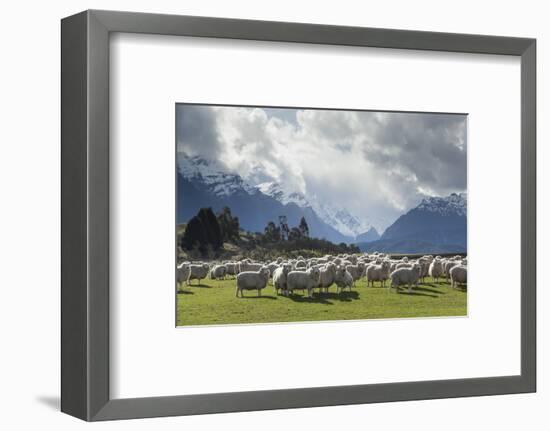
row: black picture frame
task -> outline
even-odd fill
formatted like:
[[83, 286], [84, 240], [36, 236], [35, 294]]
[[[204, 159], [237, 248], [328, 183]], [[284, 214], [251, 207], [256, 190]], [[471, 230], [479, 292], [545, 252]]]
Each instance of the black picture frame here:
[[[88, 421], [337, 405], [535, 392], [536, 388], [536, 39], [305, 24], [91, 10], [61, 20], [62, 179], [61, 290], [61, 411]], [[141, 33], [216, 38], [440, 51], [519, 56], [521, 62], [521, 374], [511, 376], [344, 386], [125, 399], [111, 399], [109, 392], [109, 36], [113, 32]]]

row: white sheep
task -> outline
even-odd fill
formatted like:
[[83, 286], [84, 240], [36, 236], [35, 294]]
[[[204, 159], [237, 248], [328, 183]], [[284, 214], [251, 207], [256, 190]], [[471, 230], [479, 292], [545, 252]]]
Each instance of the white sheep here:
[[287, 278], [287, 292], [294, 292], [294, 290], [307, 290], [307, 296], [311, 298], [313, 289], [319, 286], [319, 278], [320, 272], [318, 268], [310, 268], [305, 271], [292, 271], [288, 273]]
[[226, 273], [227, 275], [231, 275], [235, 277], [238, 273], [239, 272], [238, 268], [238, 264], [235, 262], [227, 262], [226, 264], [225, 262], [226, 269]]
[[411, 292], [413, 284], [414, 286], [418, 285], [418, 282], [420, 275], [421, 268], [419, 264], [414, 264], [412, 268], [401, 268], [397, 269], [390, 274], [391, 282], [389, 288], [390, 291], [393, 286], [398, 292], [399, 286], [404, 285], [408, 286], [409, 293]]
[[287, 275], [292, 269], [290, 264], [284, 263], [273, 272], [273, 285], [277, 295], [281, 292], [286, 292], [287, 280]]
[[327, 293], [329, 289], [329, 287], [335, 282], [336, 267], [333, 263], [329, 263], [320, 268], [319, 284], [318, 286], [321, 293], [324, 288]]
[[257, 271], [248, 271], [242, 272], [237, 275], [237, 283], [235, 296], [238, 297], [240, 292], [240, 297], [244, 297], [243, 292], [245, 290], [257, 290], [259, 296], [261, 296], [261, 290], [265, 288], [267, 284], [269, 277], [269, 269], [264, 266]]
[[449, 260], [451, 261], [446, 261], [443, 265], [443, 270], [446, 281], [448, 281], [450, 276], [450, 271], [454, 266], [458, 266], [460, 263], [459, 261]]
[[181, 262], [177, 267], [177, 283], [178, 285], [185, 282], [186, 283], [189, 276], [190, 270], [190, 263], [188, 262]]
[[258, 271], [262, 268], [263, 264], [259, 263], [254, 263], [250, 262], [247, 258], [247, 260], [240, 261], [238, 266], [239, 272], [250, 272], [250, 271], [254, 272]]
[[225, 276], [227, 272], [227, 267], [224, 265], [214, 265], [210, 271], [210, 278], [213, 279], [219, 280], [220, 279], [225, 279]]
[[379, 281], [384, 288], [386, 280], [388, 280], [390, 272], [390, 265], [391, 265], [389, 261], [385, 260], [380, 265], [374, 264], [369, 265], [366, 270], [367, 282], [367, 287], [369, 284], [374, 288], [374, 281]]
[[189, 285], [191, 280], [196, 279], [198, 280], [198, 284], [200, 285], [201, 280], [206, 278], [208, 274], [209, 270], [209, 265], [205, 263], [200, 263], [202, 264], [190, 264], [189, 267], [189, 274], [187, 278], [187, 284]]
[[346, 287], [351, 291], [353, 284], [353, 277], [344, 266], [341, 266], [336, 269], [335, 277], [335, 281], [337, 288], [337, 293], [343, 292]]
[[305, 269], [307, 268], [307, 262], [304, 260], [299, 260], [295, 263], [294, 268], [296, 269], [300, 269], [298, 268]]
[[363, 277], [365, 270], [365, 265], [362, 263], [356, 263], [358, 264], [346, 265], [346, 267], [347, 271], [351, 274], [353, 281], [353, 285], [355, 285], [356, 280], [358, 280], [362, 277]]
[[454, 267], [450, 269], [451, 287], [454, 288], [459, 284], [466, 284], [467, 282], [467, 267], [462, 265], [458, 265], [460, 266], [454, 266]]
[[279, 267], [279, 264], [276, 262], [272, 262], [267, 265], [267, 266], [270, 271], [270, 278], [272, 278], [275, 270]]
[[430, 277], [432, 277], [437, 284], [438, 280], [438, 279], [444, 275], [443, 268], [443, 264], [441, 259], [436, 257], [431, 263], [429, 267], [429, 273]]

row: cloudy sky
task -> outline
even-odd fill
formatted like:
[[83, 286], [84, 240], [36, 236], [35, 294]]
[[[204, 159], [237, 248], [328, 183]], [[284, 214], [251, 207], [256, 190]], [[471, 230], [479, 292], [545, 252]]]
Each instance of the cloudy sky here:
[[401, 214], [417, 205], [424, 196], [445, 196], [453, 192], [466, 192], [466, 115], [359, 111], [314, 110], [207, 106], [178, 104], [176, 110], [177, 150], [225, 164], [228, 171], [236, 172], [253, 185], [275, 180], [288, 192], [296, 191], [347, 209], [351, 214], [366, 220], [381, 232]]

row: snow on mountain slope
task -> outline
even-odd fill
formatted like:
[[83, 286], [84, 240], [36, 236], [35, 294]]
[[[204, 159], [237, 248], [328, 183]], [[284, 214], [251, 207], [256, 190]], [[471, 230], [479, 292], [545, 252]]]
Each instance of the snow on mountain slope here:
[[226, 172], [225, 167], [213, 161], [209, 161], [197, 156], [192, 157], [180, 152], [177, 158], [179, 172], [184, 177], [191, 180], [198, 180], [210, 187], [214, 194], [218, 196], [230, 196], [235, 193], [244, 191], [249, 194], [255, 193], [255, 188], [246, 183], [239, 175]]
[[452, 215], [465, 216], [467, 211], [467, 193], [453, 193], [446, 197], [430, 197], [422, 200], [422, 202], [418, 205], [417, 209], [434, 213], [438, 213], [442, 215]]
[[328, 203], [321, 203], [314, 196], [307, 198], [302, 194], [297, 192], [287, 192], [282, 189], [280, 185], [274, 182], [266, 182], [256, 186], [258, 190], [265, 194], [273, 197], [284, 204], [292, 202], [303, 208], [307, 207], [311, 207], [319, 217], [322, 220], [344, 235], [352, 238], [366, 232], [372, 228], [370, 224], [350, 214], [347, 210]]
[[268, 182], [252, 186], [242, 179], [239, 175], [227, 172], [226, 168], [222, 164], [196, 156], [189, 156], [181, 151], [178, 155], [178, 168], [181, 175], [190, 180], [199, 181], [208, 187], [216, 196], [231, 196], [236, 193], [247, 193], [251, 195], [259, 191], [265, 195], [272, 197], [284, 205], [293, 203], [302, 208], [312, 208], [318, 217], [346, 237], [353, 238], [370, 230], [372, 226], [368, 223], [351, 214], [347, 210], [328, 203], [323, 203], [314, 197], [307, 198], [299, 192], [287, 192], [278, 184], [274, 182]]

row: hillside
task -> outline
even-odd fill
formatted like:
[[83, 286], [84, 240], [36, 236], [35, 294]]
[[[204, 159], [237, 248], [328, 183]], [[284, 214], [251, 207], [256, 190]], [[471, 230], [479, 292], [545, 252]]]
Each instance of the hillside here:
[[466, 252], [467, 246], [467, 194], [453, 194], [446, 197], [432, 197], [424, 199], [419, 205], [400, 217], [390, 226], [386, 230], [378, 241], [367, 243], [362, 241], [357, 244], [362, 251], [400, 252], [405, 253], [441, 253]]

